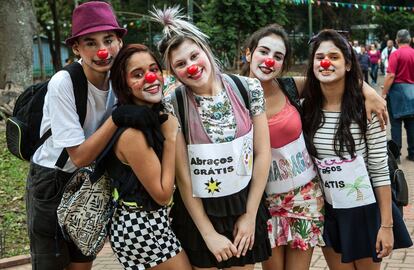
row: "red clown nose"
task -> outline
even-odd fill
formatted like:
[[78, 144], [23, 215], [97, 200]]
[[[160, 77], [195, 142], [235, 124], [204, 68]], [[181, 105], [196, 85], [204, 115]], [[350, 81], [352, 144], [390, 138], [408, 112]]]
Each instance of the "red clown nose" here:
[[266, 58], [264, 64], [265, 62], [265, 65], [269, 68], [273, 67], [275, 63], [275, 60], [271, 58]]
[[108, 51], [105, 49], [101, 49], [99, 50], [98, 50], [97, 55], [101, 60], [102, 58], [102, 60], [107, 58], [108, 56]]
[[156, 74], [152, 72], [149, 72], [145, 74], [145, 80], [146, 82], [151, 84], [151, 83], [155, 82], [157, 78]]
[[329, 60], [325, 59], [324, 59], [322, 60], [321, 60], [320, 65], [324, 70], [325, 68], [325, 70], [329, 68], [331, 64]]
[[195, 75], [198, 71], [198, 66], [194, 65], [192, 65], [187, 68], [187, 73], [191, 75]]

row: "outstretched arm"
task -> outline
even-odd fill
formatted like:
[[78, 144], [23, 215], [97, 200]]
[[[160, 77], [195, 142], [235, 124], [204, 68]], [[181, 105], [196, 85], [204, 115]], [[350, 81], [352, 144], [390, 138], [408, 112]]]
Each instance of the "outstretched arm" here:
[[370, 86], [364, 81], [363, 86], [363, 94], [365, 98], [365, 105], [367, 117], [368, 121], [371, 122], [372, 120], [372, 113], [376, 114], [379, 120], [382, 129], [385, 130], [388, 119], [388, 114], [387, 110], [386, 101], [381, 96], [377, 94], [376, 90], [374, 89]]
[[395, 78], [395, 74], [393, 73], [387, 73], [384, 80], [384, 84], [382, 90], [382, 97], [385, 99], [388, 94], [391, 87], [393, 83]]
[[304, 88], [306, 77], [302, 76], [296, 76], [292, 78], [294, 79], [299, 95], [299, 97], [302, 97], [302, 95]]
[[[378, 116], [382, 129], [385, 129], [386, 124], [388, 120], [388, 114], [386, 105], [386, 101], [377, 94], [376, 90], [369, 85], [364, 81], [363, 84], [363, 94], [365, 98], [365, 105], [367, 116], [368, 121], [372, 122], [372, 113], [374, 113]], [[302, 77], [298, 76], [299, 77], [293, 77], [297, 87], [300, 98], [303, 92], [305, 83], [306, 77]]]
[[66, 148], [70, 158], [76, 167], [80, 168], [81, 167], [87, 166], [92, 163], [103, 150], [115, 132], [117, 127], [112, 120], [112, 117], [109, 117], [100, 128], [99, 128], [88, 138], [84, 142], [79, 145], [71, 147]]

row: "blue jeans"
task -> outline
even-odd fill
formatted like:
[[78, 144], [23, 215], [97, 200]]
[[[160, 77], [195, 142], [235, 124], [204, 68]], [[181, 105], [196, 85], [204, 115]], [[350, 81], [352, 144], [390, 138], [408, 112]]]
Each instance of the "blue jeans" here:
[[[390, 113], [389, 112], [389, 116], [391, 127], [391, 134], [392, 140], [394, 140], [399, 147], [400, 151], [401, 150], [402, 144], [402, 124], [404, 121], [404, 126], [406, 130], [407, 136], [408, 151], [408, 155], [410, 158], [414, 158], [414, 118], [410, 118], [398, 119], [394, 118], [390, 107], [390, 102], [391, 101], [387, 100], [388, 109]], [[402, 154], [400, 152], [397, 158]]]
[[375, 84], [377, 83], [378, 71], [378, 64], [372, 64], [371, 62], [371, 70], [370, 74], [372, 81], [372, 83], [376, 83]]

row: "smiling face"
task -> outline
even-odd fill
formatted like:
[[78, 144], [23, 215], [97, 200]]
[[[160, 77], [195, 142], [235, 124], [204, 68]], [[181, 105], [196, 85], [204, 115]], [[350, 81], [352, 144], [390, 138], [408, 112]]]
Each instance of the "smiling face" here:
[[114, 59], [117, 54], [122, 46], [122, 40], [118, 37], [114, 31], [105, 31], [103, 32], [98, 32], [89, 34], [79, 37], [72, 47], [73, 52], [78, 56], [82, 57], [82, 63], [84, 67], [86, 72], [90, 70], [101, 73], [106, 73], [111, 67]]
[[[344, 80], [346, 71], [351, 67], [347, 67], [344, 56], [340, 49], [331, 41], [323, 41], [321, 43], [316, 51], [313, 61], [313, 71], [316, 77], [320, 82], [322, 84], [329, 84]], [[326, 65], [327, 61], [329, 61], [330, 65]]]
[[249, 52], [247, 55], [247, 59], [250, 63], [250, 77], [255, 77], [261, 81], [268, 81], [273, 79], [281, 72], [285, 55], [286, 53], [286, 48], [283, 40], [279, 35], [271, 34], [273, 35], [266, 36], [260, 39], [257, 46], [252, 55]]
[[190, 40], [185, 40], [175, 49], [170, 52], [170, 61], [172, 70], [179, 81], [193, 89], [199, 89], [205, 87], [208, 83], [211, 78], [212, 74], [212, 65], [207, 55], [197, 44]]
[[133, 54], [130, 58], [127, 65], [126, 70], [127, 84], [133, 96], [134, 103], [144, 105], [152, 105], [161, 101], [162, 95], [163, 77], [160, 68], [153, 57], [149, 53], [145, 52], [139, 52]]

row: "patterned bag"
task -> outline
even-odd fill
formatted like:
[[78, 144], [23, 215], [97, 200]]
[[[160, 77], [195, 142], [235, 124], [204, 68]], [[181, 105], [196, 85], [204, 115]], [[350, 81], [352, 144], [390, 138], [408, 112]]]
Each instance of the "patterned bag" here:
[[65, 188], [61, 202], [57, 210], [58, 221], [62, 229], [63, 234], [66, 239], [74, 242], [83, 254], [87, 256], [95, 255], [102, 249], [109, 230], [109, 226], [115, 207], [112, 199], [110, 178], [106, 174], [102, 174], [97, 181], [93, 181], [94, 170], [90, 167], [85, 167], [78, 170], [71, 178]]

